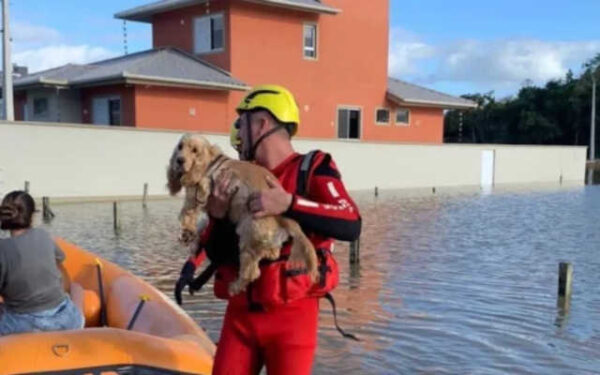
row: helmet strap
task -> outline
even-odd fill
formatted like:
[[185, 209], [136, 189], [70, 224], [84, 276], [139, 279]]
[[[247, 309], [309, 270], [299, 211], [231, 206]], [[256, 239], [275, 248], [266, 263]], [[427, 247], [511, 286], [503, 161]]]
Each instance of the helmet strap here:
[[[278, 131], [283, 129], [287, 130], [285, 126], [278, 123], [273, 129], [271, 129], [258, 138], [254, 144], [252, 141], [252, 134], [249, 128], [247, 132], [248, 134], [247, 139], [249, 145], [252, 145], [242, 156], [244, 160], [251, 161], [255, 160], [256, 151], [261, 142], [265, 139]], [[246, 119], [249, 127], [250, 125], [251, 127], [250, 116], [251, 113], [247, 112], [247, 117]]]

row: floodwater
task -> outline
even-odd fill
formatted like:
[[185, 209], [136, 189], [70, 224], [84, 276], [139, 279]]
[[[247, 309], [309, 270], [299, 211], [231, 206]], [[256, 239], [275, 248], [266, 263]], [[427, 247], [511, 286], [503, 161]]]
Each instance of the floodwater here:
[[[364, 194], [356, 196], [363, 218], [363, 227], [360, 266], [349, 267], [348, 245], [339, 244], [335, 251], [341, 267], [341, 282], [335, 292], [340, 322], [343, 328], [359, 336], [363, 341], [358, 343], [342, 338], [334, 328], [330, 306], [322, 301], [318, 351], [314, 374], [393, 374], [416, 373], [439, 374], [581, 374], [600, 373], [600, 186], [551, 191], [445, 194], [410, 196], [397, 192], [382, 192], [378, 198]], [[102, 203], [53, 206], [57, 219], [45, 226], [52, 234], [64, 237], [111, 260], [147, 280], [169, 296], [187, 252], [176, 244], [180, 200], [150, 202], [145, 210], [139, 202], [121, 204], [123, 233], [116, 237], [112, 229], [112, 204]], [[225, 304], [213, 297], [211, 287], [206, 287], [200, 294], [185, 297], [185, 309], [213, 338], [218, 341]], [[574, 269], [573, 293], [570, 310], [556, 308], [558, 264], [562, 261], [572, 262]]]

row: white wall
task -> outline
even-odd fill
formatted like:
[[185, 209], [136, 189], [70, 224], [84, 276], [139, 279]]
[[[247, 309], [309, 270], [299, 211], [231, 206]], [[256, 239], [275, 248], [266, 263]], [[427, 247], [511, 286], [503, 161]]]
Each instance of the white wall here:
[[[171, 152], [182, 133], [169, 131], [154, 131], [112, 127], [39, 123], [12, 123], [0, 122], [0, 195], [14, 189], [22, 189], [25, 181], [29, 181], [32, 194], [36, 196], [75, 197], [140, 196], [145, 182], [149, 183], [149, 194], [165, 196], [166, 168]], [[503, 184], [559, 183], [561, 174], [564, 182], [583, 184], [586, 152], [586, 147], [556, 147], [477, 145], [408, 145], [377, 143], [362, 143], [350, 141], [320, 141], [303, 139], [294, 142], [300, 153], [319, 148], [331, 153], [338, 165], [348, 189], [353, 190], [380, 188], [417, 188], [475, 186], [480, 184], [482, 150], [496, 150], [495, 183]], [[228, 137], [221, 135], [205, 135], [215, 143], [233, 157]]]

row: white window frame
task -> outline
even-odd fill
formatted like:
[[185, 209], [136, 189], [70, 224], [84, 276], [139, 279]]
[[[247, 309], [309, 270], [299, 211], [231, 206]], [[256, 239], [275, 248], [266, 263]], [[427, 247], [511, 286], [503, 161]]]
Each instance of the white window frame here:
[[[336, 125], [335, 134], [335, 139], [342, 141], [358, 142], [361, 141], [364, 135], [363, 131], [364, 127], [364, 112], [363, 107], [359, 106], [349, 105], [338, 105], [335, 112], [335, 121]], [[353, 110], [359, 112], [359, 138], [339, 138], [339, 110]]]
[[[397, 126], [410, 126], [411, 118], [412, 117], [411, 110], [408, 108], [397, 108], [395, 111], [394, 121]], [[398, 112], [400, 111], [406, 111], [408, 115], [408, 121], [406, 122], [402, 122], [398, 121]]]
[[[391, 120], [392, 112], [389, 108], [381, 107], [379, 107], [375, 109], [375, 123], [378, 125], [390, 125]], [[377, 116], [379, 111], [387, 111], [388, 113], [388, 121], [386, 122], [382, 122], [378, 121], [378, 116]]]
[[[318, 59], [319, 52], [318, 54], [319, 40], [318, 42], [319, 29], [317, 24], [313, 22], [308, 22], [303, 24], [302, 33], [302, 52], [304, 60], [310, 60], [314, 61]], [[306, 43], [305, 32], [308, 26], [314, 29], [314, 46], [306, 46], [305, 41]], [[313, 51], [315, 56], [307, 56], [306, 51]]]
[[[206, 15], [201, 17], [195, 17], [193, 21], [193, 43], [194, 53], [198, 55], [217, 53], [223, 52], [225, 50], [226, 42], [226, 32], [225, 17], [223, 12]], [[222, 47], [218, 48], [212, 48], [212, 41], [213, 37], [212, 33], [211, 22], [210, 21], [215, 18], [221, 18], [223, 26], [223, 43]], [[209, 50], [200, 50], [197, 39], [198, 35], [198, 20], [208, 20], [208, 30], [209, 34], [208, 36]]]

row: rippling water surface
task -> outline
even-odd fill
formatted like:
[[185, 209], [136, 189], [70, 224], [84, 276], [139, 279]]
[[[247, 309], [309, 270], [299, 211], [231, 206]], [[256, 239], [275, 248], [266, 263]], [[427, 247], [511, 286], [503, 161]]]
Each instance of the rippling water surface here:
[[[339, 243], [336, 252], [341, 267], [341, 283], [335, 292], [342, 326], [364, 339], [360, 344], [345, 340], [334, 330], [329, 304], [322, 303], [318, 353], [314, 370], [316, 374], [351, 374], [446, 373], [497, 374], [600, 373], [600, 187], [556, 191], [422, 196], [408, 197], [400, 193], [383, 192], [378, 199], [364, 194], [355, 196], [364, 216], [360, 267], [349, 267], [347, 245]], [[140, 203], [122, 203], [123, 231], [117, 238], [112, 230], [112, 205], [103, 203], [54, 206], [57, 219], [45, 227], [53, 233], [94, 251], [149, 281], [170, 296], [186, 252], [176, 245], [178, 201], [156, 201], [143, 210]], [[185, 310], [218, 341], [225, 304], [213, 298], [211, 288], [207, 288], [198, 295], [186, 297]], [[573, 297], [570, 310], [565, 312], [556, 308], [557, 273], [559, 261], [570, 261], [574, 267]]]

